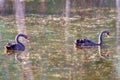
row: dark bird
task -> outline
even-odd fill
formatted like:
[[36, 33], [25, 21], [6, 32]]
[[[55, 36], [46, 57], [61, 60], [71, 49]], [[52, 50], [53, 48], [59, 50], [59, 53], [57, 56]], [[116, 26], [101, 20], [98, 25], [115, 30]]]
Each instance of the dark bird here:
[[20, 42], [19, 38], [21, 37], [26, 38], [24, 39], [28, 41], [28, 36], [24, 34], [18, 34], [15, 39], [15, 43], [11, 43], [11, 42], [6, 44], [5, 48], [5, 52], [8, 54], [14, 54], [20, 51], [21, 52], [25, 50], [25, 47], [23, 43], [21, 42]]
[[75, 47], [78, 48], [84, 48], [89, 47], [102, 46], [103, 44], [103, 34], [107, 34], [108, 37], [109, 35], [109, 31], [105, 30], [103, 31], [102, 31], [99, 35], [98, 41], [99, 39], [98, 43], [92, 41], [88, 39], [77, 39], [75, 42]]

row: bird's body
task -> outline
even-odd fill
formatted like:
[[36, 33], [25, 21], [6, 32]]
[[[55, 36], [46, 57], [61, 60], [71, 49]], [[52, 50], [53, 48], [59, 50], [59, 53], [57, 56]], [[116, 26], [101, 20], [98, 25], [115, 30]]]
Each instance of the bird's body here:
[[24, 47], [23, 42], [22, 44], [19, 40], [20, 37], [26, 38], [24, 39], [28, 39], [27, 35], [23, 34], [18, 34], [15, 39], [16, 42], [14, 43], [10, 43], [10, 42], [6, 44], [5, 49], [7, 50], [5, 50], [7, 54], [14, 54], [18, 52], [21, 52], [25, 50], [25, 45]]
[[80, 46], [98, 46], [99, 44], [92, 41], [88, 39], [84, 39], [84, 43]]
[[11, 44], [5, 47], [9, 50], [15, 50], [24, 51], [25, 50], [25, 46], [20, 44], [13, 44], [9, 43], [7, 44]]
[[[81, 40], [77, 39], [75, 45], [75, 46], [77, 49], [88, 48], [95, 47], [99, 45], [99, 44], [96, 43], [88, 39], [85, 39]], [[82, 41], [82, 42], [81, 43], [81, 41]]]

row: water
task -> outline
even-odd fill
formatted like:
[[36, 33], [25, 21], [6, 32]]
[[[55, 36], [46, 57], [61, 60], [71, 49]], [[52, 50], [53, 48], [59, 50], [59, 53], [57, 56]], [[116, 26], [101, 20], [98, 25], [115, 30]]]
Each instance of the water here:
[[[18, 33], [26, 34], [25, 18], [25, 4], [24, 0], [15, 0], [15, 5], [14, 3], [15, 7], [14, 5], [15, 11], [16, 24], [18, 31]], [[20, 59], [17, 57], [20, 57], [15, 55], [15, 60], [18, 61], [22, 69], [21, 71], [23, 74], [22, 73], [23, 79], [28, 80], [34, 80], [31, 68], [31, 64], [29, 62], [29, 56], [30, 52], [29, 54], [28, 50], [26, 46], [26, 50], [19, 55], [22, 55], [22, 58], [20, 58], [23, 60], [19, 61]], [[22, 43], [26, 43], [24, 45], [28, 44], [22, 39], [21, 38]]]
[[[15, 59], [14, 55], [7, 56], [4, 52], [4, 48], [2, 46], [4, 46], [6, 42], [4, 42], [0, 48], [1, 52], [0, 57], [0, 66], [1, 64], [0, 71], [0, 79], [3, 80], [24, 80], [24, 75], [26, 75], [26, 73], [32, 73], [33, 78], [30, 79], [33, 80], [118, 80], [120, 79], [116, 79], [119, 77], [115, 69], [116, 69], [116, 64], [114, 61], [116, 51], [116, 47], [115, 40], [116, 39], [115, 35], [115, 31], [116, 29], [114, 25], [116, 24], [115, 21], [115, 17], [116, 17], [115, 13], [115, 9], [111, 9], [108, 16], [104, 14], [99, 18], [95, 16], [95, 15], [89, 18], [89, 17], [84, 20], [81, 20], [79, 16], [73, 16], [73, 17], [69, 19], [71, 20], [70, 25], [68, 31], [70, 37], [68, 37], [67, 45], [66, 47], [65, 32], [66, 28], [64, 19], [60, 16], [54, 15], [43, 16], [39, 15], [32, 14], [34, 15], [26, 15], [26, 31], [29, 37], [30, 37], [30, 41], [29, 44], [26, 44], [28, 54], [29, 52], [30, 54], [30, 58], [28, 63], [31, 63], [24, 66], [23, 66], [15, 60]], [[98, 37], [100, 32], [105, 29], [109, 30], [111, 35], [109, 39], [104, 36], [104, 47], [102, 50], [103, 54], [104, 54], [109, 51], [110, 55], [110, 59], [108, 60], [101, 59], [98, 52], [98, 48], [85, 49], [75, 50], [74, 49], [74, 41], [78, 38], [88, 38], [96, 42], [98, 41]], [[12, 36], [8, 36], [4, 34], [1, 36], [4, 36], [3, 39], [8, 39], [14, 41], [14, 37], [19, 32], [12, 32], [17, 29], [16, 28], [14, 24], [15, 20], [13, 16], [10, 16], [12, 20], [7, 21], [7, 19], [5, 19], [6, 23], [8, 22], [9, 26], [10, 27], [5, 27], [5, 33], [8, 33]], [[30, 66], [30, 69], [25, 68], [26, 67], [27, 67]], [[66, 54], [66, 49], [68, 49], [68, 51]], [[3, 66], [8, 66], [7, 68]], [[14, 21], [13, 22], [9, 22], [10, 21]], [[26, 69], [25, 71], [24, 68]]]
[[22, 1], [18, 0], [15, 0], [14, 9], [15, 7], [15, 14], [16, 20], [16, 24], [18, 28], [18, 33], [26, 33], [25, 20], [25, 5], [24, 1], [20, 0]]
[[[119, 68], [120, 64], [119, 60], [120, 54], [119, 55], [120, 47], [120, 43], [119, 45], [120, 42], [119, 37], [120, 39], [119, 35], [120, 37], [120, 18], [119, 20], [120, 16], [120, 1], [118, 0], [116, 0], [117, 12], [118, 13], [117, 16], [116, 29], [116, 33], [117, 31], [116, 36], [116, 41], [117, 39], [116, 44], [117, 44], [116, 47], [117, 45], [116, 50], [118, 56], [117, 57], [117, 62], [116, 60], [117, 64], [118, 64], [116, 70], [117, 68], [118, 75], [120, 72], [120, 66]], [[119, 76], [120, 78], [120, 75]]]
[[0, 14], [3, 15], [4, 13], [4, 3], [5, 1], [4, 0], [0, 0]]

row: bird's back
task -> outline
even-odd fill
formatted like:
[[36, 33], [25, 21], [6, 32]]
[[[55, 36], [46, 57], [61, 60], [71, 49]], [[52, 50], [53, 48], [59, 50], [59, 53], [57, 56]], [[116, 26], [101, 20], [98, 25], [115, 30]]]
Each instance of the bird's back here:
[[6, 47], [8, 50], [12, 50], [23, 51], [25, 50], [25, 47], [23, 45], [19, 44], [8, 43], [10, 44], [6, 45]]
[[97, 43], [96, 43], [88, 39], [84, 39], [84, 43], [83, 46], [97, 46], [99, 44]]

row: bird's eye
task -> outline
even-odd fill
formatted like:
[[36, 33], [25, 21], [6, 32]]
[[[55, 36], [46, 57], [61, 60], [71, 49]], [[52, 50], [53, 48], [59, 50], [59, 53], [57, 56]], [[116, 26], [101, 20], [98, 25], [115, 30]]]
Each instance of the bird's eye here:
[[27, 36], [26, 41], [29, 42], [29, 38]]
[[108, 32], [107, 35], [110, 35]]
[[30, 40], [28, 39], [30, 38], [26, 37], [27, 40]]
[[108, 39], [110, 36], [110, 34], [108, 32], [107, 35]]

